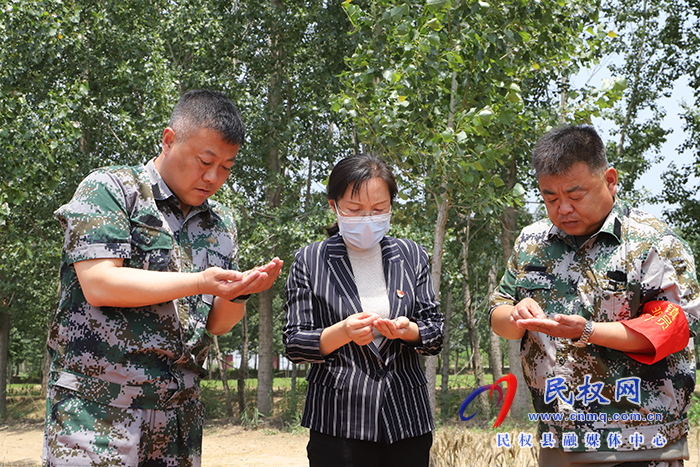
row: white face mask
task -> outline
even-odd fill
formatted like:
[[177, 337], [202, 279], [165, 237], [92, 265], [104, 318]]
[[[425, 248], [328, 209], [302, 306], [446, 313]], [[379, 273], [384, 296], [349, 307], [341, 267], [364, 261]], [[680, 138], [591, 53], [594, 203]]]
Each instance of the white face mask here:
[[340, 232], [346, 242], [359, 249], [368, 249], [378, 244], [388, 231], [390, 226], [391, 212], [385, 214], [372, 216], [342, 216], [336, 210], [338, 224]]

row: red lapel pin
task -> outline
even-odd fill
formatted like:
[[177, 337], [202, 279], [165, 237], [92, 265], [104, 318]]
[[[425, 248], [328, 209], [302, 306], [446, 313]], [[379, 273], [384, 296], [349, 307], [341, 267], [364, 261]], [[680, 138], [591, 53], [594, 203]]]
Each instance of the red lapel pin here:
[[396, 291], [398, 298], [403, 298], [404, 296], [404, 292], [400, 290], [398, 290]]

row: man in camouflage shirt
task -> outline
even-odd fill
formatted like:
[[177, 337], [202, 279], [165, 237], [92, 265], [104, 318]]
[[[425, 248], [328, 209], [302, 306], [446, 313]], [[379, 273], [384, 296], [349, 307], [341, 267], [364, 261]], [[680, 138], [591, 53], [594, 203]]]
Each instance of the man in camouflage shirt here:
[[540, 466], [595, 465], [599, 466], [628, 465], [680, 466], [688, 455], [687, 439], [688, 425], [687, 414], [695, 384], [695, 363], [692, 338], [697, 328], [700, 299], [693, 256], [687, 244], [659, 220], [616, 199], [617, 173], [608, 164], [603, 143], [592, 127], [565, 126], [551, 131], [540, 140], [533, 151], [533, 164], [549, 218], [522, 229], [498, 289], [491, 298], [491, 326], [497, 334], [509, 339], [521, 339], [521, 355], [525, 379], [531, 391], [535, 410], [539, 415]]
[[162, 153], [142, 167], [102, 167], [84, 179], [70, 202], [55, 211], [66, 232], [61, 268], [61, 295], [59, 308], [52, 322], [48, 346], [52, 357], [44, 449], [44, 465], [57, 466], [99, 465], [104, 466], [200, 466], [203, 408], [198, 399], [200, 378], [207, 373], [203, 367], [212, 334], [223, 334], [244, 316], [246, 296], [270, 288], [283, 264], [277, 257], [268, 264], [245, 273], [237, 272], [237, 238], [233, 215], [227, 207], [208, 199], [225, 182], [246, 132], [237, 109], [222, 93], [192, 90], [181, 97], [162, 136]]

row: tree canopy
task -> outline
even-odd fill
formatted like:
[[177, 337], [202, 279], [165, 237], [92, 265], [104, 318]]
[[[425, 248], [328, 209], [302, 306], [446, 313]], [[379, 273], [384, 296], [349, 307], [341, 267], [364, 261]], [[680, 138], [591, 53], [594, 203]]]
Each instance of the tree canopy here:
[[[453, 315], [455, 349], [473, 345], [463, 336], [468, 328], [480, 334], [479, 345], [488, 346], [488, 328], [483, 317], [488, 277], [494, 267], [500, 273], [511, 232], [536, 212], [527, 203], [536, 188], [528, 163], [530, 148], [546, 130], [561, 123], [590, 123], [605, 118], [614, 128], [607, 153], [623, 175], [623, 196], [638, 200], [649, 198], [636, 181], [661, 156], [659, 146], [671, 133], [659, 123], [664, 113], [659, 100], [668, 95], [678, 76], [689, 76], [698, 99], [698, 5], [680, 1], [612, 2], [558, 0], [550, 2], [463, 0], [313, 2], [301, 0], [180, 2], [134, 0], [128, 4], [75, 0], [12, 0], [0, 4], [0, 248], [0, 312], [12, 319], [0, 336], [9, 345], [10, 360], [27, 362], [35, 375], [41, 374], [47, 324], [58, 303], [58, 273], [63, 235], [52, 211], [69, 200], [79, 181], [94, 168], [105, 165], [143, 163], [158, 154], [160, 138], [178, 96], [192, 87], [223, 90], [240, 108], [249, 133], [228, 182], [216, 196], [237, 211], [241, 267], [247, 269], [278, 254], [287, 264], [271, 293], [249, 301], [250, 351], [281, 354], [281, 335], [284, 280], [297, 248], [324, 238], [323, 226], [331, 221], [323, 186], [333, 164], [345, 155], [364, 150], [389, 160], [400, 179], [401, 197], [394, 209], [392, 235], [414, 239], [432, 252], [434, 280], [445, 301], [449, 291], [458, 310], [474, 307], [475, 315], [465, 322], [465, 312]], [[700, 113], [691, 101], [684, 116], [688, 138], [682, 148], [695, 154], [696, 162], [684, 167], [669, 165], [662, 201], [676, 204], [666, 219], [696, 244], [700, 206], [696, 198], [699, 161]], [[610, 68], [614, 78], [598, 86], [572, 84], [575, 75], [611, 56], [616, 58]], [[242, 348], [241, 326], [220, 341], [224, 352]], [[269, 387], [262, 387], [258, 402], [269, 396]]]

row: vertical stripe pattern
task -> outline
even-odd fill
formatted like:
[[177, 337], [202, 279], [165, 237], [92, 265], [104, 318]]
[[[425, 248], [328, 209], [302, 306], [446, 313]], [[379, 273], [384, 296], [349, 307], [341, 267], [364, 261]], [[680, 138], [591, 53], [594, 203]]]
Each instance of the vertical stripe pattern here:
[[362, 310], [352, 270], [342, 237], [337, 235], [322, 242], [315, 243], [297, 251], [286, 285], [286, 321], [283, 338], [287, 356], [296, 363], [312, 363], [307, 376], [308, 388], [302, 423], [305, 427], [333, 436], [379, 442], [383, 433], [388, 442], [421, 435], [435, 429], [428, 401], [427, 381], [418, 359], [418, 354], [435, 355], [441, 351], [443, 337], [443, 319], [431, 283], [428, 256], [424, 248], [409, 240], [384, 237], [381, 243], [384, 270], [391, 309], [391, 318], [405, 316], [417, 323], [423, 344], [415, 348], [399, 340], [385, 340], [380, 349], [372, 343], [363, 347], [351, 342], [324, 358], [319, 351], [322, 330]]

